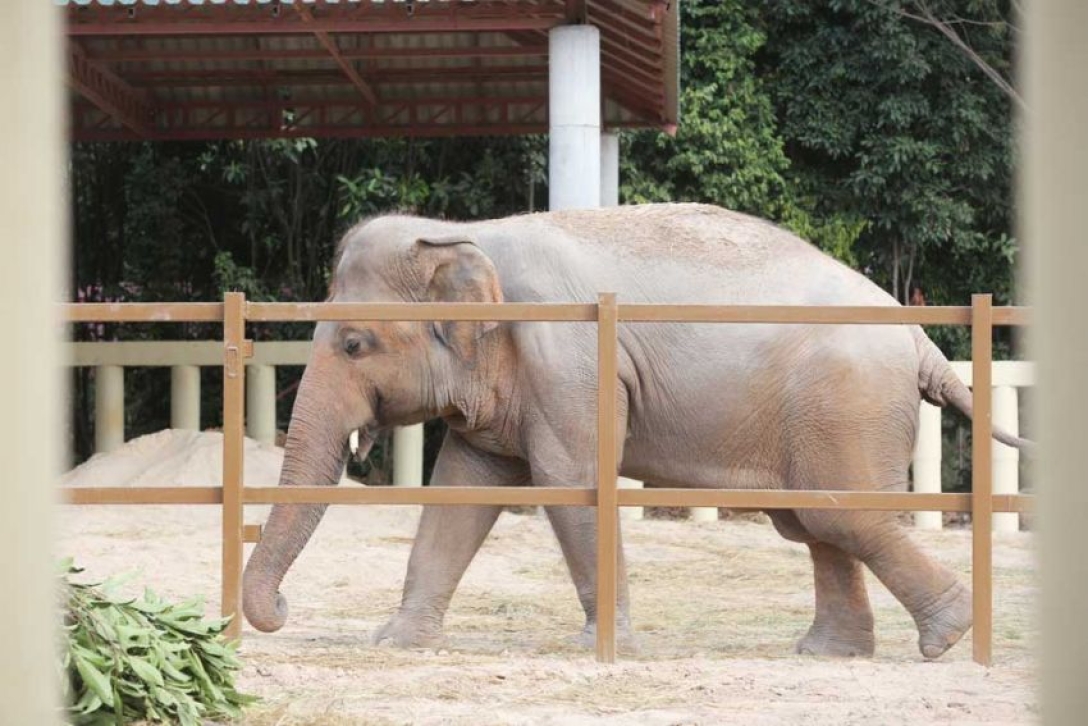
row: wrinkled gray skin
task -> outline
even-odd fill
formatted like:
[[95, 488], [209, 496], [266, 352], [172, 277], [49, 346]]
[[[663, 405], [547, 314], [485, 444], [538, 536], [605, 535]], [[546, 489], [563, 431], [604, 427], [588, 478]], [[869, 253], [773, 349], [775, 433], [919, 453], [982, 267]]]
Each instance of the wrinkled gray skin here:
[[[970, 396], [937, 349], [918, 327], [689, 324], [628, 324], [620, 326], [619, 399], [622, 475], [666, 486], [749, 488], [905, 490], [921, 398], [970, 412]], [[452, 223], [400, 216], [373, 219], [347, 232], [332, 284], [333, 301], [595, 302], [599, 291], [615, 291], [621, 302], [895, 306], [896, 302], [875, 285], [786, 231], [752, 217], [702, 205], [656, 205], [530, 215], [478, 223]], [[342, 473], [348, 434], [443, 417], [450, 425], [431, 482], [432, 486], [591, 486], [595, 479], [595, 327], [568, 323], [344, 323], [319, 323], [288, 433], [281, 485], [333, 485]], [[970, 593], [953, 574], [921, 552], [888, 512], [783, 511], [770, 513], [781, 535], [809, 546], [815, 570], [816, 618], [798, 652], [822, 655], [870, 655], [874, 649], [873, 620], [860, 565], [866, 564], [904, 605], [917, 622], [921, 653], [934, 658], [956, 643], [971, 624]], [[376, 636], [377, 642], [405, 646], [433, 645], [439, 641], [444, 613], [463, 573], [499, 515], [499, 506], [425, 507], [411, 554], [401, 608]], [[244, 573], [244, 615], [260, 631], [282, 627], [288, 611], [279, 584], [325, 512], [323, 506], [276, 505]], [[593, 508], [557, 507], [548, 510], [587, 618], [583, 638], [591, 641], [595, 628], [595, 516]], [[627, 580], [621, 562], [620, 626], [627, 629]], [[998, 438], [1019, 445], [1021, 441], [998, 432]]]

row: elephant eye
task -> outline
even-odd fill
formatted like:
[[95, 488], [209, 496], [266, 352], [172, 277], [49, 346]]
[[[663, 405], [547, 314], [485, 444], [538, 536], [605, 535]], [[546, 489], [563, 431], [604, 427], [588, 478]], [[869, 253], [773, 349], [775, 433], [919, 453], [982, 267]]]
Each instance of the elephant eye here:
[[348, 357], [355, 358], [359, 357], [373, 351], [376, 347], [376, 341], [372, 333], [368, 331], [352, 331], [344, 336], [341, 343], [343, 351]]

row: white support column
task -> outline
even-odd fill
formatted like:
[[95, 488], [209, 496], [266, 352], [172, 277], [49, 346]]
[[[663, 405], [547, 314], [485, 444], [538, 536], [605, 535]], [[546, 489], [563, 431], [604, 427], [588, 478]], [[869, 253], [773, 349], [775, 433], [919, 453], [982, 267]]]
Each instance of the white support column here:
[[108, 453], [124, 445], [124, 370], [121, 366], [103, 365], [95, 368], [95, 453]]
[[179, 365], [171, 367], [171, 428], [198, 431], [200, 430], [201, 391], [200, 368], [194, 365]]
[[393, 485], [400, 487], [417, 487], [423, 485], [424, 424], [417, 424], [412, 426], [395, 428], [393, 434]]
[[[995, 494], [1017, 494], [1019, 490], [1019, 451], [994, 440], [992, 446], [993, 476], [993, 490]], [[1016, 388], [1009, 386], [998, 386], [993, 389], [993, 402], [992, 419], [994, 427], [998, 427], [1019, 436], [1018, 396]], [[1019, 532], [1019, 514], [1006, 512], [993, 514], [993, 527], [995, 532]]]
[[601, 190], [600, 38], [598, 29], [590, 25], [558, 26], [549, 32], [549, 210], [594, 208], [600, 206]]
[[692, 507], [690, 510], [690, 517], [691, 521], [702, 523], [715, 522], [719, 521], [719, 510], [715, 507]]
[[[622, 520], [629, 521], [635, 521], [644, 519], [644, 507], [622, 507], [620, 510], [620, 516]], [[622, 476], [617, 479], [619, 489], [644, 489], [644, 482], [627, 478]]]
[[[942, 441], [941, 408], [922, 401], [919, 419], [919, 423], [913, 460], [913, 488], [914, 492], [933, 493], [941, 493]], [[914, 523], [917, 528], [923, 529], [940, 530], [943, 525], [943, 516], [940, 511], [914, 512]]]
[[276, 431], [276, 402], [275, 367], [270, 365], [248, 365], [246, 373], [246, 435], [254, 440], [271, 445], [275, 443]]
[[619, 134], [614, 132], [602, 132], [600, 143], [600, 172], [601, 176], [600, 191], [600, 206], [605, 207], [619, 206]]

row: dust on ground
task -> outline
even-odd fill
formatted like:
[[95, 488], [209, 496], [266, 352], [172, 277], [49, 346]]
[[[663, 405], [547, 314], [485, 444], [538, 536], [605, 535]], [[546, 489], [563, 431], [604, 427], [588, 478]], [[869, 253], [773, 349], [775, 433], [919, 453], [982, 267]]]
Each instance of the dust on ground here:
[[[811, 567], [805, 547], [782, 541], [770, 525], [743, 520], [708, 523], [651, 520], [623, 522], [638, 652], [623, 654], [616, 665], [604, 666], [569, 640], [582, 626], [582, 615], [554, 535], [542, 514], [503, 514], [457, 590], [446, 621], [447, 643], [437, 650], [405, 651], [370, 646], [369, 637], [397, 608], [419, 509], [415, 507], [333, 506], [281, 588], [292, 607], [287, 626], [275, 634], [261, 634], [245, 626], [240, 687], [263, 698], [243, 722], [259, 726], [307, 724], [799, 724], [1036, 723], [1035, 662], [1037, 586], [1031, 533], [995, 535], [995, 663], [989, 670], [971, 662], [971, 634], [937, 662], [924, 662], [915, 645], [917, 634], [908, 615], [872, 576], [869, 588], [877, 621], [877, 658], [845, 661], [794, 657], [791, 648], [812, 620]], [[138, 582], [174, 599], [204, 593], [210, 616], [218, 612], [220, 572], [219, 511], [215, 506], [69, 506], [63, 508], [58, 554], [73, 554], [92, 580], [135, 570]], [[969, 579], [970, 539], [966, 531], [915, 532], [925, 549]], [[255, 473], [265, 466], [255, 459], [277, 454], [250, 448], [246, 467]], [[246, 522], [263, 522], [268, 507], [248, 507]], [[178, 476], [195, 486], [214, 485], [214, 467], [208, 467], [212, 481]]]

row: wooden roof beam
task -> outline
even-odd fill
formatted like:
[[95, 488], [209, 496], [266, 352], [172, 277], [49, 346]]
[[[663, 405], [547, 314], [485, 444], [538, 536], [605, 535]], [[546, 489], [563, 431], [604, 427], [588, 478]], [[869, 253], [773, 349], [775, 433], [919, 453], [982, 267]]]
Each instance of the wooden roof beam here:
[[567, 24], [585, 24], [587, 20], [587, 0], [565, 0], [565, 16]]
[[447, 17], [432, 15], [427, 17], [383, 19], [370, 21], [347, 20], [335, 21], [316, 19], [309, 27], [300, 22], [234, 21], [203, 21], [175, 22], [163, 21], [125, 22], [108, 21], [70, 22], [67, 30], [69, 37], [101, 37], [250, 35], [255, 34], [279, 35], [304, 34], [317, 32], [356, 33], [439, 33], [524, 31], [539, 30], [546, 31], [564, 22], [562, 16], [503, 17], [485, 16]]
[[155, 133], [151, 125], [155, 109], [148, 103], [143, 95], [112, 72], [88, 56], [79, 44], [72, 42], [69, 49], [69, 64], [68, 83], [71, 88], [104, 112], [142, 139], [150, 138]]
[[[229, 50], [207, 49], [179, 50], [171, 48], [134, 50], [128, 49], [104, 49], [94, 55], [97, 61], [107, 63], [140, 63], [150, 61], [177, 62], [228, 62], [266, 60], [298, 60], [329, 59], [329, 53], [323, 48], [302, 48], [280, 49], [266, 47], [260, 50], [248, 49]], [[536, 46], [474, 46], [407, 48], [386, 47], [359, 49], [339, 48], [340, 55], [347, 60], [376, 59], [392, 59], [431, 60], [477, 58], [518, 58], [547, 57], [549, 47], [544, 43]]]
[[[342, 71], [369, 104], [374, 105], [378, 104], [378, 98], [373, 89], [361, 76], [350, 61], [344, 58], [337, 44], [326, 31], [315, 31], [314, 36], [331, 56]], [[294, 6], [306, 24], [312, 24], [315, 20], [308, 7], [299, 4]]]

